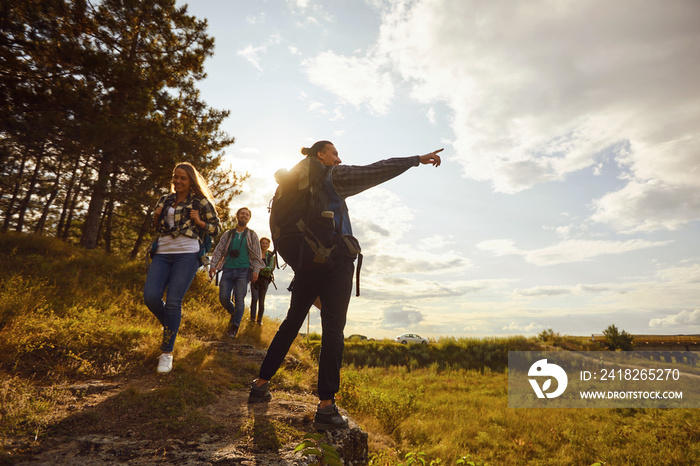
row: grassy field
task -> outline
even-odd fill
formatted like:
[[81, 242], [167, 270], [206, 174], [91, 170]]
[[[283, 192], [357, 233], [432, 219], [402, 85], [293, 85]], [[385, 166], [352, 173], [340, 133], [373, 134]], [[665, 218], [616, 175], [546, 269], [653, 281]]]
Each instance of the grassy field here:
[[[0, 240], [3, 267], [0, 271], [0, 465], [5, 458], [5, 442], [12, 438], [39, 440], [49, 435], [73, 431], [88, 426], [95, 431], [110, 430], [115, 423], [133, 424], [133, 430], [145, 437], [176, 436], [186, 438], [206, 432], [213, 433], [222, 428], [201, 415], [201, 408], [211, 403], [226, 389], [244, 389], [257, 374], [258, 367], [239, 361], [236, 355], [209, 351], [207, 343], [222, 339], [228, 324], [228, 315], [219, 304], [217, 290], [202, 271], [198, 273], [183, 303], [184, 314], [175, 350], [175, 368], [171, 376], [157, 379], [157, 387], [150, 391], [126, 390], [105, 406], [102, 417], [86, 419], [76, 415], [74, 425], [67, 425], [59, 411], [76, 395], [67, 387], [91, 380], [153, 380], [163, 330], [143, 304], [142, 297], [145, 269], [142, 261], [128, 261], [96, 251], [86, 251], [50, 238], [26, 235], [2, 234]], [[295, 345], [290, 353], [301, 363], [298, 370], [281, 372], [277, 380], [277, 388], [310, 391], [315, 371], [308, 352]], [[265, 349], [277, 329], [272, 322], [266, 320], [266, 325], [245, 327], [237, 341]]]
[[505, 373], [473, 370], [453, 370], [390, 368], [350, 368], [344, 370], [340, 402], [370, 431], [383, 433], [373, 437], [373, 448], [377, 453], [372, 464], [394, 464], [408, 452], [424, 452], [428, 461], [440, 460], [445, 464], [453, 464], [463, 456], [476, 464], [590, 465], [596, 463], [612, 465], [695, 465], [700, 458], [700, 411], [687, 409], [509, 409], [507, 397], [507, 377]]
[[[339, 402], [370, 435], [371, 465], [393, 465], [405, 461], [405, 454], [418, 454], [426, 462], [479, 464], [588, 465], [596, 463], [612, 465], [695, 465], [700, 458], [700, 411], [683, 409], [508, 409], [506, 368], [507, 350], [549, 349], [594, 350], [585, 341], [550, 333], [546, 341], [528, 338], [443, 339], [427, 346], [405, 346], [387, 342], [347, 343]], [[92, 379], [135, 378], [153, 374], [162, 330], [142, 303], [141, 291], [145, 279], [144, 264], [81, 249], [48, 238], [9, 234], [0, 236], [3, 268], [0, 272], [0, 464], [6, 439], [21, 437], [39, 439], [56, 432], [77, 429], [83, 418], [75, 417], [71, 426], [57, 418], [56, 409], [68, 395], [64, 385]], [[177, 370], [150, 392], [126, 390], [105, 406], [106, 419], [85, 419], [98, 430], [101, 423], [132, 423], [144, 435], [176, 435], [185, 438], [222, 429], [203, 414], [200, 408], [212, 403], [224, 389], [243, 389], [256, 374], [258, 368], [240, 364], [233, 355], [209, 353], [205, 343], [222, 338], [229, 317], [218, 303], [216, 289], [199, 273], [183, 305], [186, 312], [176, 348]], [[293, 356], [302, 363], [296, 370], [284, 370], [274, 379], [274, 389], [308, 394], [314, 390], [318, 340], [310, 339], [293, 348]], [[268, 321], [259, 332], [243, 332], [240, 341], [265, 349], [277, 327]], [[301, 441], [304, 433], [278, 430], [271, 436], [289, 441]], [[244, 426], [238, 435], [247, 435]]]

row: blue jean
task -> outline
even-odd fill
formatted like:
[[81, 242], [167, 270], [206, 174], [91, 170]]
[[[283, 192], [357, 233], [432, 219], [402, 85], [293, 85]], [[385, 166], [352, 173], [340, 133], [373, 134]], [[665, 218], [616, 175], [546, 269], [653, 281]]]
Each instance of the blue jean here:
[[[200, 265], [197, 253], [187, 253], [183, 254], [158, 254], [154, 256], [148, 271], [144, 288], [144, 303], [160, 322], [164, 331], [161, 348], [162, 352], [172, 352], [181, 321], [182, 311], [182, 301]], [[162, 300], [167, 287], [166, 301]]]
[[230, 324], [239, 326], [244, 314], [245, 304], [244, 302], [251, 273], [249, 268], [223, 268], [222, 275], [219, 284], [219, 298], [220, 302], [226, 311], [231, 315]]

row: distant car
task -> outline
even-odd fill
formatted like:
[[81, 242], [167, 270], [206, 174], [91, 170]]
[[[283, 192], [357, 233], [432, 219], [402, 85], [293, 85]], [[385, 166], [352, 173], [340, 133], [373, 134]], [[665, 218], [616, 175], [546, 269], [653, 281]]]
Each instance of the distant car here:
[[353, 334], [346, 338], [347, 341], [354, 341], [358, 342], [362, 341], [366, 341], [369, 339], [366, 336], [357, 334]]
[[395, 337], [395, 341], [402, 344], [414, 343], [427, 344], [429, 340], [416, 334], [406, 333]]

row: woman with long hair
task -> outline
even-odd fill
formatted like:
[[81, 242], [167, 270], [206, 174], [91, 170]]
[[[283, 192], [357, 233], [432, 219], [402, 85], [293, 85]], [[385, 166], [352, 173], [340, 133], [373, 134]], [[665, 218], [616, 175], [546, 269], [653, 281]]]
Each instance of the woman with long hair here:
[[[184, 162], [176, 165], [173, 174], [170, 193], [162, 196], [157, 203], [153, 220], [158, 236], [151, 250], [152, 261], [148, 271], [144, 289], [144, 301], [146, 305], [163, 326], [163, 337], [157, 372], [162, 374], [169, 373], [172, 369], [174, 343], [179, 329], [182, 313], [182, 301], [202, 261], [206, 261], [206, 256], [200, 259], [200, 244], [205, 233], [213, 237], [219, 234], [221, 226], [214, 204], [213, 197], [204, 179], [192, 164]], [[162, 299], [167, 288], [166, 301]]]

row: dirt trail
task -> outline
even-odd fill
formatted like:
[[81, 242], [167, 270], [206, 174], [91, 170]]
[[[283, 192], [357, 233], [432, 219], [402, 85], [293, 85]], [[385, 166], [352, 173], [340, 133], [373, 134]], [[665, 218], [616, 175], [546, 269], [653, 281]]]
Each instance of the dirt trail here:
[[[68, 435], [51, 435], [35, 439], [11, 439], [5, 448], [13, 453], [14, 465], [102, 465], [111, 464], [139, 465], [162, 464], [193, 465], [227, 465], [232, 464], [255, 465], [307, 465], [308, 459], [294, 453], [294, 448], [302, 441], [297, 432], [316, 432], [311, 425], [317, 402], [312, 395], [287, 392], [275, 392], [272, 402], [252, 405], [247, 403], [248, 389], [224, 390], [213, 403], [199, 409], [200, 413], [218, 427], [212, 433], [199, 431], [191, 435], [145, 437], [137, 425], [126, 425], [117, 419], [112, 424], [103, 418], [110, 415], [110, 407], [123, 398], [125, 391], [149, 392], [159, 387], [160, 379], [152, 376], [106, 381], [97, 380], [67, 387], [75, 396], [67, 398], [67, 403], [55, 407], [55, 421], [67, 426]], [[325, 442], [335, 447], [346, 464], [366, 464], [368, 452], [366, 434], [350, 419], [350, 429], [326, 433]], [[232, 342], [210, 342], [211, 350], [235, 353], [247, 363], [259, 365], [266, 352], [249, 345]]]

